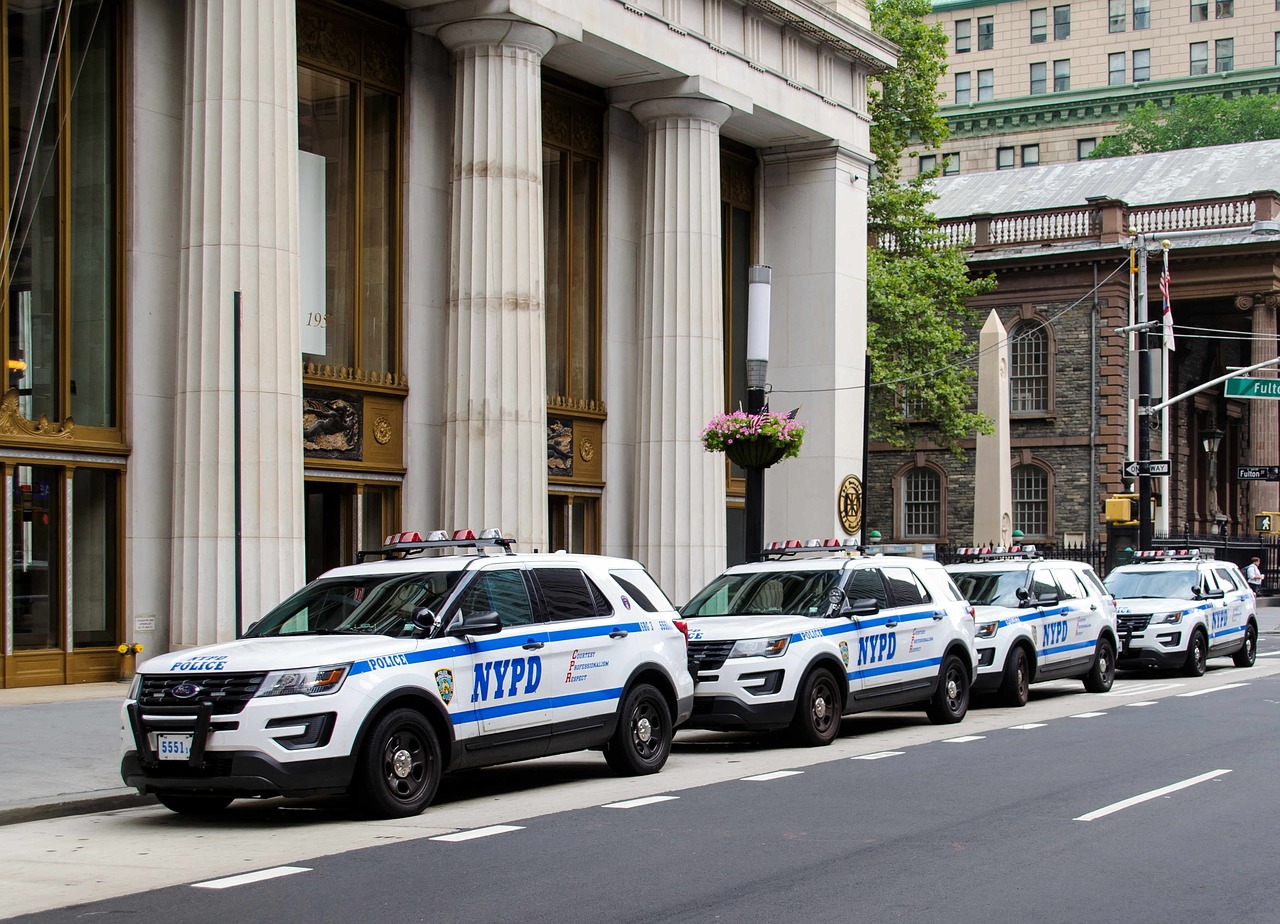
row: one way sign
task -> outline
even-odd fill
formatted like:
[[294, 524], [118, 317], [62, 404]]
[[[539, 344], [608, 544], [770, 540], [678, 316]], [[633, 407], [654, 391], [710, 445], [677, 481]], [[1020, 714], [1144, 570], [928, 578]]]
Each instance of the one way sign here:
[[1127, 460], [1122, 467], [1122, 474], [1124, 478], [1129, 479], [1135, 478], [1144, 473], [1150, 476], [1167, 476], [1171, 474], [1171, 460], [1149, 460], [1144, 463], [1137, 460]]

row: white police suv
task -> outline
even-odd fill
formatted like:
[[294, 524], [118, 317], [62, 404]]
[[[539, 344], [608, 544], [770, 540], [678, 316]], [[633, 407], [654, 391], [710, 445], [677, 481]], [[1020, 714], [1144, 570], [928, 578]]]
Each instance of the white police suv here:
[[1028, 702], [1030, 684], [1059, 678], [1081, 678], [1087, 691], [1101, 694], [1111, 689], [1117, 664], [1116, 603], [1087, 563], [1043, 559], [1031, 545], [1005, 548], [965, 548], [957, 551], [966, 560], [946, 566], [960, 591], [975, 608], [978, 671], [974, 691], [995, 691], [1003, 704], [1020, 707]]
[[1236, 666], [1247, 667], [1255, 663], [1258, 628], [1255, 597], [1236, 564], [1212, 559], [1197, 549], [1139, 551], [1132, 563], [1113, 568], [1104, 582], [1117, 601], [1120, 648], [1118, 663], [1119, 668], [1178, 668], [1191, 677], [1204, 675], [1209, 657], [1231, 655]]
[[681, 612], [688, 621], [690, 668], [695, 680], [694, 707], [687, 727], [710, 729], [791, 729], [803, 745], [827, 745], [838, 735], [842, 716], [873, 709], [922, 704], [935, 723], [959, 722], [967, 711], [975, 661], [972, 611], [941, 566], [928, 560], [859, 555], [836, 540], [792, 542], [773, 547], [762, 562], [731, 567], [696, 594]]
[[[693, 693], [683, 625], [661, 590], [636, 561], [588, 555], [517, 554], [498, 532], [397, 535], [359, 564], [329, 571], [274, 609], [236, 641], [151, 658], [139, 668], [124, 708], [122, 775], [126, 783], [180, 813], [217, 812], [237, 797], [349, 793], [375, 817], [415, 815], [431, 802], [443, 771], [599, 747], [614, 770], [629, 775], [657, 772], [668, 759], [674, 728], [689, 715]], [[438, 548], [463, 553], [436, 557], [422, 554]]]

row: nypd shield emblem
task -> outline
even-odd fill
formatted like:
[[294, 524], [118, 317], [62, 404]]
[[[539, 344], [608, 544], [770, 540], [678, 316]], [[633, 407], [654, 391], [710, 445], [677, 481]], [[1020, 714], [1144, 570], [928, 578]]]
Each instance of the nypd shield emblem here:
[[842, 660], [846, 669], [849, 665], [849, 647], [847, 641], [841, 641], [839, 646]]
[[435, 672], [435, 679], [441, 698], [447, 706], [453, 697], [454, 689], [453, 672], [449, 669], [440, 669]]

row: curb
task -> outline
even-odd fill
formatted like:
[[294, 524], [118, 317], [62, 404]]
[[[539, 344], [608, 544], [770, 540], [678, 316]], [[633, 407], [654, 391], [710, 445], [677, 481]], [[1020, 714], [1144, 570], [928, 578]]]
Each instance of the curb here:
[[132, 790], [120, 789], [21, 803], [0, 807], [0, 826], [4, 826], [34, 821], [108, 811], [143, 807], [158, 804], [154, 795], [143, 796]]

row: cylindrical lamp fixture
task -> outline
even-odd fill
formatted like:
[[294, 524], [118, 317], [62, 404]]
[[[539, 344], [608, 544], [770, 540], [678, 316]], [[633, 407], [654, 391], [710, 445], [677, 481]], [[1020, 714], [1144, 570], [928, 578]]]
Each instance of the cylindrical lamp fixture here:
[[748, 322], [746, 352], [747, 378], [747, 388], [764, 390], [766, 382], [769, 353], [771, 299], [771, 266], [758, 264], [748, 267]]

